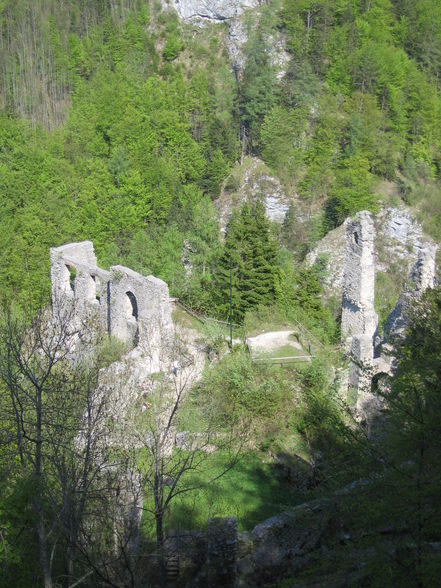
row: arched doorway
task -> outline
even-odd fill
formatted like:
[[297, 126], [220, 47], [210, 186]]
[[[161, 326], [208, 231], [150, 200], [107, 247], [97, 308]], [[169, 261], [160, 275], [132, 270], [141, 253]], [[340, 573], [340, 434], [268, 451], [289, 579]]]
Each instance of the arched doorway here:
[[134, 346], [137, 346], [139, 339], [138, 311], [138, 306], [136, 296], [130, 291], [126, 291], [126, 295], [124, 307], [125, 311], [125, 317], [127, 321], [127, 328], [129, 335], [129, 337], [133, 343]]

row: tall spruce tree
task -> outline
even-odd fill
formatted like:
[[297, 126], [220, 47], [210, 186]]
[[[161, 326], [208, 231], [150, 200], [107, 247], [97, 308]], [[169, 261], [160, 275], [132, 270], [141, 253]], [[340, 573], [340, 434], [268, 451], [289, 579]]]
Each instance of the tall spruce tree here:
[[219, 314], [226, 318], [229, 314], [230, 282], [230, 267], [231, 265], [232, 284], [233, 320], [237, 323], [241, 323], [247, 311], [260, 304], [271, 304], [275, 298], [275, 282], [277, 271], [276, 259], [277, 255], [277, 246], [270, 234], [269, 223], [266, 218], [263, 204], [259, 202], [254, 205], [244, 204], [240, 210], [234, 212], [227, 226], [225, 241], [218, 268], [215, 278], [216, 297]]

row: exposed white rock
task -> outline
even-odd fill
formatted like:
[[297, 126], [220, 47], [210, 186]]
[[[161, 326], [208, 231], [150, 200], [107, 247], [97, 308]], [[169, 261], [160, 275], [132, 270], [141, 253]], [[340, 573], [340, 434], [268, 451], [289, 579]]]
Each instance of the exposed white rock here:
[[264, 204], [267, 218], [272, 221], [283, 223], [290, 204], [296, 200], [296, 198], [287, 196], [279, 180], [270, 174], [268, 168], [260, 159], [254, 157], [250, 159], [247, 159], [243, 167], [244, 171], [241, 177], [239, 186], [231, 193], [224, 189], [216, 204], [219, 211], [221, 229], [224, 230], [234, 208], [239, 207], [246, 202], [252, 203], [261, 200]]
[[172, 0], [169, 2], [166, 0], [162, 0], [162, 4], [165, 9], [174, 8], [181, 19], [188, 21], [202, 21], [206, 20], [216, 22], [221, 22], [236, 17], [241, 14], [247, 9], [256, 7], [260, 4], [260, 0]]
[[[434, 242], [425, 236], [422, 227], [406, 207], [400, 205], [399, 209], [388, 207], [383, 209], [374, 217], [376, 234], [375, 241], [375, 271], [388, 272], [392, 266], [399, 266], [404, 276], [410, 273], [418, 258], [420, 252], [428, 246], [433, 246]], [[331, 295], [341, 297], [343, 284], [344, 258], [345, 229], [343, 225], [327, 234], [307, 256], [307, 263], [311, 265], [320, 257], [326, 257], [327, 263], [327, 270], [324, 282], [324, 288], [326, 297]]]
[[226, 39], [226, 47], [235, 71], [237, 75], [243, 70], [245, 63], [245, 58], [243, 48], [248, 39], [247, 29], [244, 23], [241, 19], [234, 19], [230, 21], [228, 35]]
[[307, 265], [311, 266], [321, 259], [326, 261], [326, 264], [323, 281], [324, 289], [327, 294], [335, 294], [340, 298], [342, 294], [344, 266], [345, 251], [346, 229], [344, 224], [326, 234], [319, 242], [315, 248], [309, 252], [306, 258]]
[[[243, 49], [248, 40], [248, 29], [242, 18], [236, 18], [229, 21], [229, 31], [226, 40], [226, 47], [237, 76], [243, 71], [246, 61]], [[290, 56], [286, 50], [284, 38], [281, 34], [277, 33], [267, 38], [265, 43], [268, 48], [268, 54], [271, 65], [275, 68], [277, 79], [281, 79], [285, 75]]]
[[282, 224], [284, 220], [289, 208], [289, 203], [281, 201], [280, 195], [276, 193], [277, 194], [266, 195], [264, 200], [266, 215], [269, 220], [274, 221]]
[[417, 248], [421, 247], [423, 236], [422, 226], [417, 222], [408, 209], [401, 207], [399, 208], [386, 208], [380, 211], [377, 217], [377, 223], [382, 231], [394, 241], [396, 249], [400, 243], [403, 247], [403, 255], [408, 252], [408, 248]]

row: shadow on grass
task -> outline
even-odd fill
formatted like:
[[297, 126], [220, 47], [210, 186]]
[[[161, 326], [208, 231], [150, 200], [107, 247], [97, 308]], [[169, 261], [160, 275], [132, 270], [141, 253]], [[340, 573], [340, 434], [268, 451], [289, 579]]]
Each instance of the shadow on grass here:
[[[301, 488], [299, 482], [307, 476], [299, 458], [288, 456], [278, 462], [264, 462], [261, 455], [253, 452], [244, 455], [234, 468], [223, 475], [214, 482], [210, 481], [225, 469], [225, 458], [220, 454], [211, 456], [204, 470], [192, 476], [191, 483], [201, 485], [198, 489], [176, 497], [172, 503], [166, 519], [166, 528], [169, 533], [204, 529], [209, 518], [233, 516], [237, 518], [239, 531], [250, 530], [257, 524], [274, 515], [289, 509], [307, 500], [307, 491]], [[143, 527], [147, 535], [152, 527], [153, 520], [145, 516]]]

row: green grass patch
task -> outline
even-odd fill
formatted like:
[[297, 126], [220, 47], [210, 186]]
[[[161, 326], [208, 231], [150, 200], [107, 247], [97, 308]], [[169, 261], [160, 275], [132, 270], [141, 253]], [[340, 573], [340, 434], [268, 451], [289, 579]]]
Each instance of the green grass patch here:
[[304, 349], [299, 349], [288, 344], [271, 351], [270, 353], [263, 354], [263, 357], [274, 358], [281, 358], [298, 357], [308, 355], [307, 351], [303, 350]]
[[289, 321], [281, 310], [277, 307], [259, 307], [257, 310], [247, 313], [245, 319], [244, 327], [248, 337], [255, 336], [265, 332], [291, 329], [296, 330], [295, 323]]
[[199, 320], [190, 314], [186, 311], [180, 306], [176, 305], [173, 310], [172, 317], [174, 323], [183, 327], [195, 330], [202, 333], [203, 327], [203, 322]]
[[[200, 485], [200, 489], [176, 497], [166, 518], [166, 528], [176, 530], [204, 529], [209, 518], [232, 516], [237, 518], [240, 531], [252, 529], [256, 525], [269, 517], [286, 510], [305, 500], [305, 494], [299, 491], [288, 482], [276, 464], [265, 462], [259, 452], [248, 452], [234, 467], [215, 482], [210, 481], [223, 472], [228, 462], [228, 458], [219, 453], [208, 456], [203, 471], [191, 475], [187, 480]], [[151, 515], [145, 514], [142, 523], [142, 528], [145, 536], [152, 536], [154, 531], [154, 522]]]

